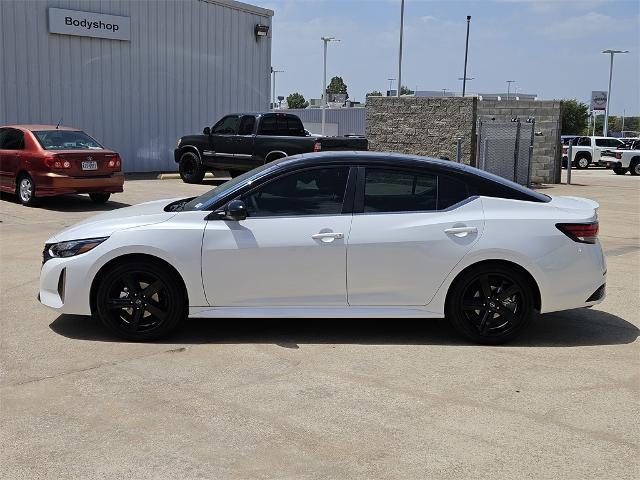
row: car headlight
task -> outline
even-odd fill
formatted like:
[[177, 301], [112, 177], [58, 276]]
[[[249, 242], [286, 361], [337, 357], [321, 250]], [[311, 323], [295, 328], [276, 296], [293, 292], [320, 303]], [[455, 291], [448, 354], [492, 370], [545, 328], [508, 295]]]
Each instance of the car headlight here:
[[43, 263], [52, 258], [64, 258], [73, 256], [88, 252], [106, 240], [109, 237], [102, 237], [98, 238], [94, 238], [68, 241], [46, 245], [43, 254]]

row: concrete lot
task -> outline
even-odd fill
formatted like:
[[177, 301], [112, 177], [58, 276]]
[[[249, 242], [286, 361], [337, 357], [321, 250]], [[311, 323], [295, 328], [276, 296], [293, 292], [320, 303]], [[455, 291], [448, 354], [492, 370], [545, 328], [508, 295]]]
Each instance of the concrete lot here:
[[185, 185], [175, 180], [127, 181], [126, 191], [105, 207], [97, 207], [81, 196], [50, 200], [37, 210], [23, 207], [4, 194], [0, 200], [1, 335], [0, 478], [114, 478], [218, 478], [335, 479], [358, 478], [498, 478], [631, 479], [640, 476], [639, 447], [640, 420], [638, 328], [640, 324], [640, 177], [616, 176], [605, 170], [574, 171], [574, 185], [546, 187], [544, 193], [584, 196], [600, 201], [601, 238], [608, 260], [608, 299], [596, 308], [539, 316], [521, 341], [502, 348], [467, 345], [443, 321], [367, 320], [284, 321], [274, 320], [192, 320], [170, 343], [138, 344], [119, 342], [88, 317], [59, 316], [36, 301], [42, 245], [47, 236], [99, 210], [152, 199], [199, 193], [210, 187]]

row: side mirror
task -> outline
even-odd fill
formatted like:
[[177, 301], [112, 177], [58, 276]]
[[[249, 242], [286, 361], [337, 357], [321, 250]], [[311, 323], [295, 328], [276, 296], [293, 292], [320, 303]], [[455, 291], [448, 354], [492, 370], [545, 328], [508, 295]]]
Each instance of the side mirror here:
[[226, 219], [235, 221], [239, 221], [243, 220], [247, 218], [247, 211], [245, 203], [241, 200], [236, 199], [229, 202], [225, 207], [224, 211], [224, 215]]
[[203, 129], [203, 134], [206, 135], [211, 135], [211, 131], [210, 126], [209, 128], [208, 126]]

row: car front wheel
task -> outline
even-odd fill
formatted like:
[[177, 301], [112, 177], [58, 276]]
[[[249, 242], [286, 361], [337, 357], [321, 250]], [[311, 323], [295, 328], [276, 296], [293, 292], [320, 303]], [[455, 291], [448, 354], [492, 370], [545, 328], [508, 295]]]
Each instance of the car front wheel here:
[[134, 341], [150, 341], [164, 337], [177, 327], [186, 316], [187, 303], [180, 279], [169, 270], [153, 263], [135, 261], [117, 265], [100, 278], [96, 294], [94, 314], [116, 335], [124, 339]]
[[189, 151], [182, 154], [179, 163], [179, 173], [183, 182], [193, 184], [201, 183], [205, 174], [205, 169], [202, 165], [198, 157], [195, 153]]
[[500, 265], [489, 265], [473, 268], [465, 273], [453, 286], [447, 302], [447, 316], [452, 325], [465, 336], [475, 342], [485, 344], [501, 344], [513, 339], [528, 325], [533, 314], [534, 302], [530, 285], [525, 276], [516, 270]]

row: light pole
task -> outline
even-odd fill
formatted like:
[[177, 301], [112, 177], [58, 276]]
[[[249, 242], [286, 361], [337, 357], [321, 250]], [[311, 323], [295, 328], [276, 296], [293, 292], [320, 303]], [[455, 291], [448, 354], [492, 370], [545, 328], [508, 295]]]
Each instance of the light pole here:
[[285, 71], [281, 70], [275, 70], [272, 66], [271, 68], [271, 72], [273, 77], [272, 80], [272, 109], [275, 110], [276, 98], [276, 73], [282, 73]]
[[608, 120], [610, 108], [611, 98], [611, 91], [612, 75], [614, 55], [618, 53], [628, 53], [628, 50], [618, 50], [608, 49], [601, 52], [610, 54], [610, 64], [609, 79], [607, 101], [605, 111], [605, 116], [603, 130], [603, 136], [608, 136]]
[[447, 89], [445, 88], [442, 89], [443, 93], [443, 96], [446, 96], [446, 93]]
[[398, 69], [397, 97], [401, 97], [401, 87], [402, 85], [401, 81], [402, 59], [402, 53], [403, 31], [404, 5], [404, 0], [401, 0], [400, 25], [399, 46]]
[[463, 82], [462, 97], [464, 97], [466, 91], [467, 69], [468, 48], [469, 38], [469, 34], [470, 22], [471, 16], [469, 15], [465, 18], [467, 18], [466, 42], [465, 51], [464, 70], [463, 77]]
[[322, 100], [323, 98], [322, 107], [322, 125], [321, 132], [324, 137], [325, 131], [325, 119], [327, 102], [326, 93], [327, 88], [326, 81], [326, 75], [327, 53], [327, 44], [332, 41], [341, 41], [333, 37], [320, 37], [324, 45], [323, 74], [323, 81]]
[[392, 85], [393, 81], [397, 80], [394, 78], [389, 78], [387, 79], [389, 82], [389, 95], [391, 95]]
[[508, 87], [507, 96], [507, 100], [510, 100], [510, 91], [511, 83], [515, 83], [515, 81], [513, 80], [507, 80]]
[[468, 77], [464, 76], [466, 77], [459, 77], [458, 79], [459, 81], [463, 81], [463, 91], [462, 95], [464, 98], [466, 89], [465, 90], [466, 82], [466, 81], [470, 81], [475, 79], [475, 77]]

